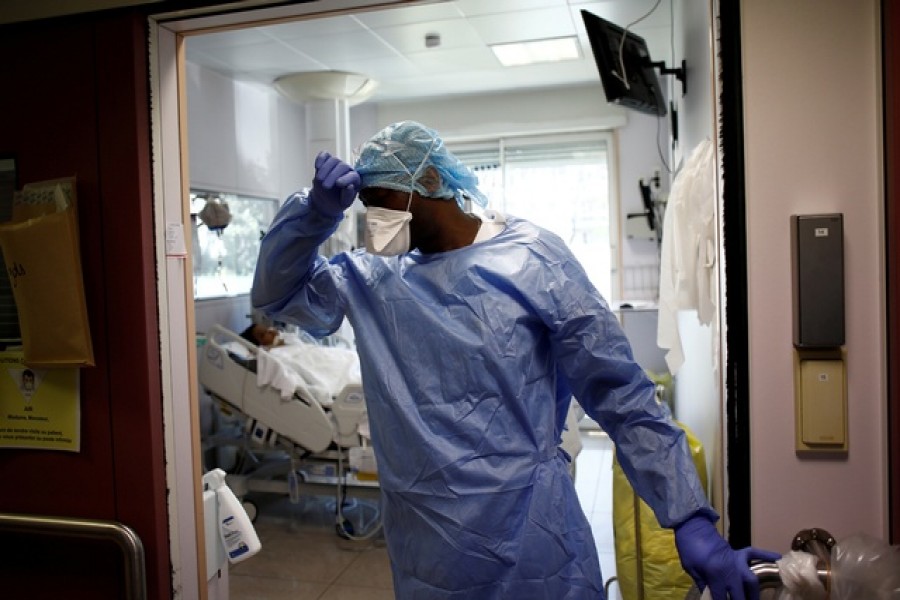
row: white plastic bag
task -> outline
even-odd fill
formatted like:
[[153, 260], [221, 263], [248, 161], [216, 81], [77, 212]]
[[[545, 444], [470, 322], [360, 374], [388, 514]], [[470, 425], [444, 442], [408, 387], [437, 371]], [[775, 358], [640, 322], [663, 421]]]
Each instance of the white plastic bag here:
[[782, 583], [778, 596], [778, 600], [823, 600], [828, 597], [827, 591], [818, 578], [817, 571], [817, 556], [804, 552], [792, 551], [785, 554], [777, 562]]
[[826, 598], [833, 600], [900, 600], [900, 546], [893, 547], [875, 538], [862, 534], [855, 534], [844, 539], [835, 545], [831, 552], [831, 571], [830, 592], [818, 579], [816, 568], [817, 556], [803, 552], [788, 552], [778, 562], [782, 585], [779, 591], [778, 600], [822, 600]]
[[848, 537], [839, 542], [832, 551], [832, 599], [837, 600], [900, 600], [900, 546], [891, 546], [875, 538], [862, 534], [858, 534]]

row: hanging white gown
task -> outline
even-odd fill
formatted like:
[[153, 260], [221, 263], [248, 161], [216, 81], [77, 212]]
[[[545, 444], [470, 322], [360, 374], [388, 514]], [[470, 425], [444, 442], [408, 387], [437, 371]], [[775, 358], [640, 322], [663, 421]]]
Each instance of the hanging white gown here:
[[[696, 309], [700, 323], [714, 328], [713, 335], [714, 344], [718, 345], [717, 324], [717, 280], [715, 146], [710, 140], [703, 140], [694, 150], [674, 180], [666, 208], [662, 240], [657, 345], [667, 351], [665, 358], [670, 372], [674, 375], [684, 362], [684, 357], [678, 323], [678, 311]], [[714, 352], [717, 369], [718, 352]]]

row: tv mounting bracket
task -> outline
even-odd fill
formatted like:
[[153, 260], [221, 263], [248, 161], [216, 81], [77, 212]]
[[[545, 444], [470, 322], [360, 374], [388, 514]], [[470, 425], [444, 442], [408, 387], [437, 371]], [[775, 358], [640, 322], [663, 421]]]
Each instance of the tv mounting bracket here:
[[681, 68], [667, 68], [664, 61], [650, 61], [650, 65], [659, 69], [660, 73], [664, 75], [675, 75], [677, 80], [679, 80], [682, 84], [682, 96], [686, 95], [686, 73], [687, 69], [685, 60], [681, 60]]

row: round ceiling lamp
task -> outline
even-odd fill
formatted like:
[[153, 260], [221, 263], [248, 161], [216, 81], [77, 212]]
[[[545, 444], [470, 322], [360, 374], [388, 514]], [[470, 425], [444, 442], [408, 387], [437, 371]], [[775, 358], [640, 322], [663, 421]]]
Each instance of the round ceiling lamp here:
[[288, 74], [277, 78], [274, 82], [275, 88], [286, 97], [295, 102], [302, 103], [313, 100], [329, 100], [340, 99], [347, 100], [351, 106], [363, 102], [373, 95], [378, 86], [378, 82], [364, 75], [341, 71], [315, 71]]

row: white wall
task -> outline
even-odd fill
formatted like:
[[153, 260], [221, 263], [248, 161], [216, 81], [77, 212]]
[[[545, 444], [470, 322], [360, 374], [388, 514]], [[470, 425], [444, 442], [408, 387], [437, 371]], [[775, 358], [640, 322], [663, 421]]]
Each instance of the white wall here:
[[272, 88], [258, 83], [242, 82], [188, 62], [186, 69], [190, 187], [240, 194], [282, 199], [300, 187], [307, 185], [295, 165], [304, 165], [310, 161], [305, 148], [305, 114], [303, 106], [287, 101]]
[[674, 19], [676, 67], [681, 67], [681, 58], [687, 62], [687, 93], [682, 95], [682, 85], [673, 77], [669, 78], [672, 85], [672, 96], [679, 111], [679, 137], [677, 158], [689, 156], [692, 149], [705, 139], [715, 139], [717, 134], [713, 107], [717, 101], [714, 97], [712, 89], [711, 69], [712, 35], [711, 29], [710, 0], [679, 0], [675, 6], [676, 10]]
[[[723, 487], [721, 444], [723, 390], [715, 359], [717, 348], [714, 337], [721, 334], [708, 325], [702, 325], [695, 310], [681, 311], [677, 319], [685, 360], [675, 379], [676, 417], [690, 428], [703, 444], [707, 464], [710, 487], [716, 508], [722, 512]], [[686, 94], [681, 82], [669, 75], [670, 93], [678, 113], [678, 140], [672, 155], [673, 169], [677, 168], [703, 140], [717, 138], [713, 108], [716, 101], [713, 94], [711, 10], [709, 0], [678, 0], [673, 7], [675, 60], [671, 66], [680, 68], [682, 58], [686, 61]]]
[[277, 113], [278, 117], [276, 143], [278, 150], [277, 157], [278, 181], [277, 198], [282, 201], [294, 192], [311, 185], [308, 168], [314, 159], [309, 155], [306, 144], [305, 119], [305, 112], [304, 108], [277, 94]]
[[[750, 352], [751, 499], [753, 544], [787, 551], [792, 535], [803, 528], [823, 527], [839, 539], [857, 531], [887, 539], [887, 502], [884, 281], [880, 99], [879, 0], [757, 0], [741, 4], [744, 87]], [[791, 280], [789, 233], [790, 214], [837, 212], [844, 214], [846, 343], [849, 405], [849, 454], [845, 460], [801, 460], [794, 453]]]
[[250, 324], [251, 306], [248, 293], [234, 296], [206, 299], [195, 301], [195, 318], [196, 334], [206, 334], [212, 326], [217, 324], [239, 333]]
[[[284, 200], [291, 193], [309, 184], [309, 158], [306, 151], [305, 108], [289, 101], [267, 86], [239, 82], [211, 70], [187, 62], [186, 67], [190, 187]], [[205, 333], [211, 324], [218, 323], [240, 332], [249, 322], [250, 309], [248, 295], [195, 302], [195, 320], [197, 333]]]
[[629, 239], [625, 234], [626, 221], [628, 213], [642, 213], [644, 209], [639, 186], [639, 180], [650, 181], [657, 170], [660, 174], [659, 198], [664, 199], [670, 186], [670, 176], [667, 170], [670, 160], [668, 156], [669, 138], [668, 119], [635, 112], [628, 115], [628, 123], [617, 131], [619, 150], [619, 189], [622, 205], [620, 216], [620, 225], [623, 235], [621, 253], [623, 286], [621, 301], [657, 301], [659, 284], [660, 248], [657, 242], [642, 238]]

